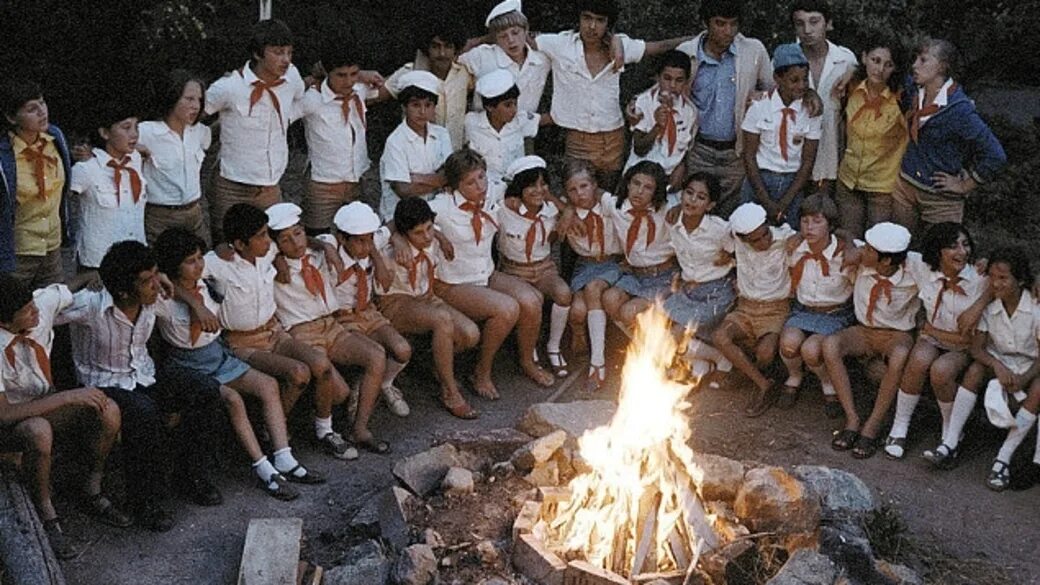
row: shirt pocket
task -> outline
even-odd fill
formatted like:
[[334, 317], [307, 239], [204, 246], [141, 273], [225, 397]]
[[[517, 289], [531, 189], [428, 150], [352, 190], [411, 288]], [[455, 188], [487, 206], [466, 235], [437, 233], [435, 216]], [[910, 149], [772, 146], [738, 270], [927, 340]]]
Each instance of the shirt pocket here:
[[[114, 178], [108, 181], [102, 180], [102, 183], [96, 185], [93, 191], [93, 202], [102, 208], [109, 209], [119, 208], [120, 200], [114, 184]], [[129, 176], [124, 175], [121, 180], [125, 184], [130, 181]]]

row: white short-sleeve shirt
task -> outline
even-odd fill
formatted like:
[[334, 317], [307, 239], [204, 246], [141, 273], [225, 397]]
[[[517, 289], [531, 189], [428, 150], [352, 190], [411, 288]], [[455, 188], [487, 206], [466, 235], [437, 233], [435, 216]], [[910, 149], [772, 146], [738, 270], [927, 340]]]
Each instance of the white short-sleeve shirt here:
[[788, 254], [786, 248], [786, 240], [796, 233], [786, 224], [782, 224], [778, 227], [770, 227], [774, 241], [766, 251], [757, 251], [739, 238], [734, 239], [737, 275], [737, 288], [739, 296], [754, 301], [769, 302], [789, 298], [791, 286], [790, 273], [788, 269]]
[[[621, 71], [615, 71], [609, 62], [594, 77], [590, 72], [587, 65], [582, 41], [577, 31], [570, 30], [565, 32], [537, 35], [536, 40], [538, 48], [550, 58], [553, 77], [553, 91], [551, 107], [551, 115], [556, 124], [564, 128], [592, 133], [612, 131], [622, 127], [624, 123], [619, 100]], [[642, 59], [645, 49], [645, 41], [631, 39], [627, 35], [619, 34], [626, 63], [637, 63]]]
[[934, 271], [918, 254], [910, 253], [905, 264], [918, 283], [918, 294], [925, 310], [927, 322], [937, 329], [949, 332], [958, 332], [957, 318], [966, 310], [984, 293], [987, 286], [988, 279], [980, 275], [974, 265], [966, 265], [957, 276], [961, 279], [957, 284], [963, 290], [964, 295], [949, 289], [942, 294], [940, 303], [940, 292], [944, 287], [944, 276], [941, 271]]
[[311, 180], [321, 183], [359, 182], [362, 175], [370, 166], [366, 136], [367, 128], [365, 98], [371, 93], [366, 85], [359, 83], [354, 86], [352, 97], [347, 100], [349, 108], [346, 118], [343, 112], [343, 99], [330, 89], [325, 80], [319, 88], [310, 88], [304, 95], [299, 106], [299, 112], [304, 121], [306, 139], [311, 167]]
[[209, 127], [200, 123], [184, 127], [183, 135], [178, 135], [164, 121], [146, 121], [139, 124], [139, 144], [149, 150], [150, 156], [143, 161], [143, 170], [148, 186], [148, 203], [175, 206], [185, 205], [198, 200], [202, 195], [200, 174], [205, 154], [211, 143], [211, 131]]
[[[555, 205], [547, 201], [535, 214], [536, 219], [528, 217], [532, 212], [521, 202], [518, 213], [504, 206], [500, 207], [498, 216], [500, 223], [498, 241], [498, 248], [503, 257], [515, 263], [528, 263], [541, 261], [549, 257], [551, 253], [550, 235], [554, 230], [559, 213]], [[530, 254], [528, 256], [528, 238], [531, 238]]]
[[221, 260], [214, 252], [206, 253], [203, 278], [212, 277], [219, 293], [224, 297], [218, 314], [222, 327], [231, 331], [251, 331], [266, 325], [275, 314], [276, 306], [274, 298], [274, 282], [277, 271], [272, 264], [278, 250], [272, 245], [266, 256], [257, 258], [254, 263], [248, 262], [236, 253], [230, 261]]
[[[674, 99], [672, 116], [675, 123], [676, 134], [674, 143], [670, 141], [665, 133], [654, 142], [646, 156], [638, 156], [633, 147], [625, 166], [626, 170], [635, 164], [644, 160], [656, 162], [662, 166], [668, 175], [683, 161], [693, 137], [692, 133], [696, 126], [697, 111], [692, 102], [685, 95], [676, 95]], [[653, 130], [655, 123], [654, 113], [661, 104], [659, 100], [660, 91], [657, 85], [637, 96], [634, 107], [642, 117], [632, 130], [647, 133]]]
[[487, 165], [487, 171], [489, 196], [494, 189], [493, 199], [500, 200], [505, 191], [503, 176], [511, 163], [524, 155], [524, 139], [536, 136], [539, 128], [539, 116], [526, 111], [517, 111], [515, 118], [498, 130], [494, 129], [484, 111], [467, 113], [465, 124], [465, 139], [469, 147], [483, 156]]
[[[0, 328], [0, 392], [5, 394], [10, 404], [23, 403], [51, 392], [53, 388], [42, 370], [34, 349], [26, 343], [19, 343], [14, 346], [14, 364], [9, 363], [4, 352], [16, 336], [6, 329]], [[33, 300], [39, 314], [38, 324], [31, 330], [25, 335], [41, 346], [50, 357], [53, 343], [53, 328], [58, 314], [73, 303], [73, 295], [65, 285], [53, 284], [33, 292]]]
[[[129, 167], [135, 170], [141, 179], [141, 191], [138, 201], [134, 202], [130, 172], [118, 171], [106, 165], [112, 158], [104, 149], [93, 149], [93, 158], [74, 164], [71, 175], [70, 190], [79, 194], [78, 238], [76, 242], [77, 257], [80, 265], [96, 269], [112, 244], [126, 240], [145, 242], [144, 215], [146, 201], [147, 183], [142, 171], [142, 158], [136, 150], [130, 156]], [[117, 193], [115, 182], [115, 172], [120, 172], [120, 185]]]
[[392, 220], [394, 211], [400, 198], [391, 186], [391, 182], [410, 183], [412, 173], [423, 174], [431, 174], [437, 172], [452, 152], [451, 140], [446, 129], [434, 124], [427, 124], [427, 134], [424, 138], [411, 129], [406, 122], [402, 121], [386, 140], [383, 154], [380, 160], [380, 177], [382, 185], [382, 196], [380, 204], [380, 214], [384, 221]]
[[409, 243], [409, 248], [413, 260], [410, 265], [402, 265], [396, 262], [393, 248], [388, 242], [380, 249], [388, 266], [393, 272], [393, 280], [389, 288], [383, 289], [377, 285], [377, 292], [381, 295], [392, 295], [399, 294], [414, 297], [422, 297], [432, 294], [433, 281], [436, 277], [437, 268], [443, 259], [438, 242], [434, 240], [430, 246], [421, 251]]
[[[371, 301], [376, 289], [376, 284], [374, 272], [374, 264], [370, 258], [356, 259], [347, 253], [346, 249], [340, 245], [336, 237], [330, 234], [323, 234], [318, 236], [319, 240], [335, 247], [346, 271], [350, 271], [355, 265], [360, 266], [365, 272], [369, 294], [369, 301]], [[344, 272], [344, 275], [334, 275], [333, 283], [339, 308], [346, 310], [354, 310], [357, 306], [357, 297], [359, 282], [353, 272]], [[381, 227], [373, 235], [373, 242], [375, 250], [381, 250], [388, 244], [390, 236], [389, 231], [386, 227]]]
[[661, 264], [673, 258], [674, 254], [666, 219], [667, 206], [662, 204], [661, 209], [652, 211], [639, 225], [633, 245], [630, 250], [626, 251], [628, 232], [637, 217], [631, 213], [632, 207], [630, 200], [625, 200], [619, 208], [613, 206], [606, 208], [611, 215], [615, 233], [628, 264], [634, 267], [649, 267]]
[[731, 254], [734, 250], [734, 241], [729, 222], [715, 215], [705, 214], [697, 227], [688, 231], [683, 224], [683, 215], [673, 224], [668, 225], [672, 246], [682, 272], [682, 279], [687, 282], [705, 283], [725, 277], [735, 267], [732, 260], [722, 265], [715, 264], [722, 251]]
[[480, 216], [481, 228], [481, 237], [478, 243], [471, 220], [474, 214], [459, 207], [467, 202], [462, 195], [456, 192], [451, 194], [441, 193], [430, 202], [431, 209], [436, 213], [435, 226], [454, 246], [454, 259], [450, 261], [444, 260], [437, 267], [436, 278], [444, 283], [453, 284], [461, 284], [486, 285], [495, 268], [491, 252], [494, 238], [499, 229], [499, 206], [485, 199], [483, 206], [484, 215]]
[[[906, 331], [913, 331], [916, 327], [916, 318], [921, 306], [921, 302], [917, 295], [918, 291], [917, 283], [912, 274], [902, 266], [890, 276], [886, 277], [880, 274], [872, 267], [861, 266], [857, 272], [853, 295], [855, 312], [859, 323], [868, 327]], [[876, 296], [872, 314], [870, 311], [872, 294]]]
[[615, 196], [608, 192], [603, 192], [598, 202], [590, 209], [575, 207], [575, 212], [577, 219], [583, 222], [586, 228], [586, 235], [580, 237], [571, 233], [567, 233], [567, 240], [576, 253], [581, 256], [595, 258], [619, 254], [623, 251], [613, 224], [614, 219], [611, 211], [615, 208], [616, 200]]
[[[274, 282], [274, 296], [277, 308], [276, 313], [279, 321], [285, 329], [333, 314], [339, 307], [335, 289], [336, 275], [331, 274], [323, 252], [308, 248], [303, 258], [295, 259], [284, 257], [289, 269], [289, 283]], [[317, 269], [322, 279], [322, 287], [317, 294], [311, 292], [307, 287], [302, 274], [304, 258]]]
[[[795, 173], [800, 168], [802, 149], [806, 140], [820, 140], [822, 130], [820, 117], [810, 118], [804, 107], [801, 99], [795, 100], [788, 106], [784, 105], [778, 91], [772, 90], [766, 98], [753, 102], [747, 111], [741, 126], [742, 130], [760, 136], [756, 160], [759, 169], [780, 173]], [[785, 107], [794, 111], [794, 120], [788, 114], [786, 135], [787, 149], [787, 158], [783, 158], [780, 143], [780, 133]]]
[[[512, 60], [503, 49], [496, 44], [481, 44], [457, 57], [459, 64], [465, 66], [476, 79], [495, 70], [502, 69], [510, 71], [513, 75], [520, 93], [517, 102], [518, 110], [532, 112], [537, 112], [543, 94], [546, 81], [551, 68], [550, 59], [542, 52], [528, 48], [526, 58], [521, 65]], [[475, 94], [474, 99], [475, 109], [480, 110], [480, 96]]]
[[277, 108], [268, 91], [264, 91], [255, 105], [250, 106], [250, 97], [254, 89], [252, 83], [259, 80], [247, 63], [240, 69], [228, 74], [211, 84], [206, 93], [205, 106], [207, 114], [220, 113], [220, 176], [232, 181], [257, 186], [272, 186], [278, 183], [287, 166], [288, 158], [287, 129], [296, 116], [297, 101], [302, 98], [305, 86], [296, 67], [291, 65], [283, 78], [285, 82], [271, 89], [278, 98]]
[[[467, 109], [468, 94], [473, 86], [473, 78], [467, 68], [457, 63], [453, 63], [446, 78], [442, 80], [435, 110], [435, 121], [438, 125], [447, 129], [453, 149], [461, 148], [464, 138], [464, 119]], [[431, 71], [430, 60], [421, 51], [417, 51], [414, 62], [406, 64], [393, 73], [386, 81], [384, 87], [396, 98], [401, 89], [399, 80], [401, 76], [412, 70]]]
[[826, 260], [826, 276], [821, 262], [810, 257], [811, 253], [808, 243], [803, 240], [790, 256], [789, 261], [793, 273], [803, 258], [801, 277], [797, 283], [796, 297], [799, 302], [808, 307], [826, 307], [846, 303], [852, 295], [854, 274], [847, 270], [841, 270], [844, 257], [844, 245], [832, 234], [830, 240], [822, 253]]
[[978, 326], [978, 330], [988, 333], [987, 351], [1016, 374], [1023, 374], [1034, 364], [1040, 355], [1038, 347], [1038, 334], [1040, 334], [1040, 306], [1028, 290], [1023, 290], [1018, 304], [1013, 314], [1009, 316], [1001, 300], [995, 300], [988, 305]]
[[[221, 331], [213, 332], [201, 331], [197, 340], [193, 344], [191, 337], [192, 311], [185, 303], [172, 299], [160, 298], [155, 304], [158, 328], [164, 340], [175, 347], [185, 349], [193, 349], [205, 347], [220, 337]], [[209, 311], [216, 315], [220, 313], [221, 305], [212, 297], [206, 284], [200, 280], [195, 286], [202, 298], [203, 303]]]

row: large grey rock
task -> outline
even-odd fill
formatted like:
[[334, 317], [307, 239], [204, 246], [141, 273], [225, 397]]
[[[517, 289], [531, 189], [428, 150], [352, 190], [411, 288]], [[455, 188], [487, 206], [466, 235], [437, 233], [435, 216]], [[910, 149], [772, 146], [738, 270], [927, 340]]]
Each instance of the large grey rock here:
[[435, 581], [437, 574], [437, 561], [432, 547], [424, 544], [415, 544], [404, 548], [393, 567], [392, 580], [398, 585], [427, 585]]
[[534, 468], [537, 464], [546, 462], [564, 445], [568, 437], [567, 432], [561, 429], [531, 441], [522, 446], [513, 453], [510, 459], [517, 471], [528, 472]]
[[459, 494], [472, 493], [474, 489], [474, 480], [473, 473], [467, 469], [460, 467], [451, 467], [447, 472], [442, 482], [442, 487], [446, 493]]
[[609, 423], [616, 409], [616, 403], [604, 400], [591, 400], [566, 403], [537, 403], [528, 408], [517, 427], [521, 431], [536, 437], [541, 437], [558, 430], [565, 430], [571, 440], [575, 440], [586, 431]]
[[418, 504], [414, 496], [402, 488], [393, 486], [377, 493], [370, 497], [350, 521], [350, 527], [369, 538], [384, 538], [399, 550], [408, 544], [410, 531], [409, 522], [413, 507]]
[[801, 465], [794, 468], [793, 475], [801, 481], [809, 492], [820, 499], [823, 517], [853, 517], [862, 515], [877, 508], [878, 502], [867, 485], [856, 476], [846, 471], [821, 466]]
[[710, 454], [693, 452], [693, 459], [694, 467], [691, 471], [694, 480], [699, 486], [702, 499], [709, 501], [721, 501], [732, 503], [736, 497], [744, 479], [745, 467], [741, 462], [721, 456]]
[[837, 569], [827, 557], [811, 550], [803, 549], [794, 553], [775, 576], [765, 583], [768, 585], [833, 585], [838, 575]]
[[449, 443], [462, 451], [467, 451], [487, 457], [496, 462], [506, 460], [517, 449], [532, 440], [532, 436], [512, 428], [501, 428], [484, 431], [478, 430], [457, 430], [435, 433], [434, 438], [435, 444]]
[[348, 550], [338, 566], [333, 567], [324, 573], [324, 585], [357, 585], [363, 583], [367, 585], [382, 585], [386, 583], [390, 568], [390, 564], [378, 542], [372, 540], [368, 540]]
[[413, 492], [421, 496], [427, 495], [439, 486], [449, 468], [459, 465], [456, 448], [449, 444], [444, 444], [400, 460], [393, 466], [393, 474]]
[[801, 482], [779, 467], [761, 467], [747, 471], [734, 503], [734, 512], [742, 521], [754, 531], [774, 531], [782, 534], [814, 531], [820, 523], [820, 504], [818, 499], [809, 493]]

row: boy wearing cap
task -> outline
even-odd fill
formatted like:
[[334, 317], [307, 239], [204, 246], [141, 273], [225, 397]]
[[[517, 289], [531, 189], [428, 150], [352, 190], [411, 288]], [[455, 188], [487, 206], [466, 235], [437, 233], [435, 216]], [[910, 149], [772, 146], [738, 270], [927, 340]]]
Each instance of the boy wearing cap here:
[[417, 70], [402, 74], [396, 82], [400, 88], [397, 98], [404, 112], [404, 119], [387, 138], [380, 162], [380, 176], [382, 184], [382, 193], [379, 212], [384, 221], [389, 221], [397, 204], [402, 198], [431, 196], [445, 185], [444, 175], [438, 170], [453, 152], [452, 142], [447, 130], [433, 122], [442, 82], [430, 72]]
[[[590, 162], [599, 175], [600, 184], [613, 186], [622, 167], [624, 151], [624, 120], [620, 104], [620, 76], [623, 64], [638, 63], [645, 56], [653, 56], [675, 48], [683, 39], [679, 38], [660, 41], [647, 41], [631, 39], [626, 35], [612, 32], [618, 16], [618, 9], [614, 0], [581, 0], [576, 3], [577, 30], [537, 35], [533, 41], [534, 48], [545, 53], [551, 60], [553, 79], [551, 115], [555, 123], [566, 130], [565, 156]], [[615, 63], [619, 51], [622, 63]]]
[[[474, 77], [479, 78], [495, 70], [506, 70], [514, 76], [519, 93], [517, 100], [517, 109], [526, 112], [537, 112], [543, 95], [545, 83], [551, 68], [549, 57], [540, 51], [532, 49], [528, 43], [529, 33], [528, 20], [521, 10], [521, 0], [504, 0], [492, 8], [484, 22], [489, 32], [483, 42], [459, 55], [458, 62], [467, 68]], [[481, 97], [479, 89], [473, 101], [475, 106]]]
[[803, 190], [811, 177], [817, 147], [821, 134], [821, 121], [819, 117], [811, 118], [802, 101], [807, 89], [808, 63], [798, 44], [788, 44], [777, 47], [773, 61], [775, 89], [770, 91], [767, 98], [753, 102], [747, 112], [741, 125], [744, 143], [743, 155], [746, 174], [742, 192], [742, 202], [757, 202], [767, 210], [769, 221], [775, 224], [786, 222], [793, 226], [799, 225], [799, 211]]
[[[347, 330], [338, 323], [334, 313], [340, 308], [334, 285], [347, 272], [339, 266], [339, 257], [334, 246], [327, 244], [312, 247], [300, 222], [301, 209], [293, 203], [280, 203], [267, 209], [269, 234], [286, 266], [279, 266], [280, 274], [273, 285], [277, 319], [293, 339], [323, 353], [336, 366], [359, 365], [359, 356], [352, 349]], [[385, 359], [369, 365], [359, 389], [359, 401], [350, 442], [374, 453], [385, 454], [391, 449], [386, 442], [377, 440], [368, 429], [368, 422], [379, 394], [379, 388], [385, 368]], [[332, 431], [332, 408], [346, 400], [351, 391], [337, 369], [330, 366], [327, 373], [328, 382], [324, 387], [320, 386], [315, 398], [315, 425], [317, 436], [331, 443], [339, 436]], [[330, 450], [335, 454], [340, 446], [340, 438]], [[343, 458], [354, 458], [352, 452]], [[336, 262], [328, 260], [331, 255]]]
[[465, 131], [467, 146], [485, 158], [488, 168], [488, 197], [494, 202], [500, 202], [506, 189], [503, 179], [509, 166], [524, 155], [524, 141], [537, 135], [541, 122], [549, 122], [548, 115], [541, 116], [518, 108], [519, 89], [511, 72], [505, 69], [496, 69], [480, 77], [477, 82], [476, 91], [483, 100], [483, 111], [471, 112], [466, 115]]
[[77, 260], [80, 268], [97, 269], [109, 248], [116, 242], [127, 240], [145, 243], [144, 217], [146, 181], [143, 175], [141, 154], [136, 150], [138, 138], [138, 119], [126, 105], [110, 104], [103, 116], [96, 131], [103, 147], [93, 149], [91, 158], [77, 163], [72, 167], [70, 190], [79, 200], [79, 208], [76, 247]]
[[218, 114], [221, 128], [220, 171], [214, 183], [210, 206], [210, 214], [214, 242], [224, 242], [224, 237], [220, 231], [223, 216], [231, 206], [237, 203], [250, 203], [263, 209], [281, 200], [280, 180], [288, 163], [287, 129], [295, 119], [297, 102], [304, 95], [304, 83], [296, 67], [292, 64], [293, 36], [288, 27], [280, 20], [263, 20], [254, 25], [248, 44], [250, 59], [240, 68], [215, 81], [206, 91], [205, 110], [208, 115]]
[[361, 176], [371, 167], [366, 136], [367, 124], [365, 100], [373, 96], [374, 91], [359, 80], [360, 69], [357, 49], [348, 40], [336, 39], [325, 44], [321, 57], [321, 65], [327, 75], [320, 85], [307, 90], [298, 106], [303, 119], [311, 172], [308, 189], [302, 201], [304, 225], [309, 235], [328, 232], [333, 222], [333, 217], [339, 208], [359, 197]]
[[[916, 280], [905, 266], [911, 236], [908, 230], [896, 224], [884, 222], [874, 226], [867, 231], [853, 290], [853, 299], [857, 324], [827, 337], [823, 343], [823, 354], [827, 372], [846, 417], [845, 429], [857, 432], [851, 452], [854, 458], [865, 459], [875, 455], [879, 445], [878, 436], [893, 404], [905, 364], [912, 347], [917, 314], [921, 307]], [[844, 361], [846, 357], [882, 357], [886, 366], [870, 416], [861, 424], [855, 407], [849, 375]]]
[[[345, 400], [346, 394], [333, 375], [334, 367], [324, 353], [294, 339], [282, 327], [275, 315], [277, 307], [274, 294], [274, 283], [277, 271], [273, 263], [278, 251], [272, 246], [268, 231], [268, 215], [257, 207], [247, 204], [235, 204], [224, 216], [223, 229], [233, 250], [231, 257], [226, 260], [213, 251], [206, 254], [203, 279], [211, 279], [219, 293], [225, 296], [218, 313], [219, 324], [225, 331], [225, 339], [235, 355], [256, 369], [280, 381], [283, 411], [288, 415], [313, 378], [316, 385], [317, 416], [315, 422], [316, 438], [329, 455], [339, 458], [348, 458], [352, 454], [344, 440], [331, 429], [331, 404]], [[324, 479], [286, 460], [281, 461], [276, 457], [274, 467], [291, 481], [302, 483], [320, 483]], [[177, 299], [187, 303], [204, 324], [214, 319], [212, 313], [191, 294], [185, 294], [179, 286]]]
[[[788, 267], [788, 239], [796, 233], [785, 223], [777, 227], [770, 226], [765, 208], [755, 203], [745, 203], [738, 207], [730, 217], [731, 228], [736, 236], [735, 247], [738, 298], [734, 309], [724, 319], [712, 336], [713, 344], [733, 365], [753, 382], [755, 390], [749, 397], [745, 412], [747, 417], [759, 417], [779, 398], [773, 381], [762, 372], [772, 365], [777, 355], [779, 335], [790, 311], [791, 276]], [[754, 364], [745, 352], [745, 347], [753, 352]]]
[[836, 178], [839, 159], [840, 131], [842, 104], [846, 86], [857, 68], [858, 62], [855, 54], [847, 48], [834, 43], [827, 38], [828, 32], [834, 29], [828, 0], [798, 0], [790, 6], [789, 14], [801, 48], [809, 64], [808, 83], [824, 103], [821, 118], [821, 133], [811, 179], [817, 183], [819, 191], [829, 193], [831, 185]]
[[334, 217], [335, 235], [321, 235], [319, 240], [336, 248], [343, 267], [334, 280], [336, 296], [340, 307], [333, 314], [344, 328], [350, 343], [345, 347], [347, 363], [364, 367], [366, 374], [362, 387], [374, 381], [379, 384], [380, 392], [394, 414], [401, 417], [409, 416], [410, 410], [400, 389], [394, 385], [395, 379], [411, 359], [411, 346], [380, 312], [374, 301], [374, 291], [389, 287], [394, 276], [380, 251], [389, 242], [389, 231], [381, 225], [377, 214], [366, 203], [354, 202], [341, 208]]
[[446, 129], [450, 138], [449, 153], [461, 147], [464, 142], [464, 120], [470, 93], [473, 88], [473, 78], [468, 69], [456, 62], [457, 53], [463, 48], [464, 38], [450, 15], [439, 15], [422, 30], [429, 31], [420, 40], [414, 61], [401, 67], [390, 76], [380, 90], [380, 99], [395, 98], [403, 104], [401, 93], [410, 84], [403, 77], [414, 72], [427, 72], [437, 80], [436, 89], [432, 91], [436, 97], [429, 120]]
[[690, 60], [685, 54], [672, 49], [662, 56], [657, 73], [657, 82], [651, 88], [637, 96], [631, 107], [637, 121], [632, 126], [632, 150], [625, 166], [626, 170], [638, 162], [644, 160], [651, 160], [661, 165], [669, 179], [669, 189], [678, 192], [685, 177], [685, 167], [683, 162], [692, 139], [696, 123], [696, 108], [685, 94], [690, 74]]
[[12, 127], [10, 131], [0, 134], [0, 273], [12, 273], [16, 279], [35, 289], [63, 281], [61, 246], [63, 234], [63, 221], [66, 217], [71, 170], [71, 160], [66, 138], [58, 127], [50, 123], [48, 108], [39, 85], [32, 81], [11, 78], [0, 83], [0, 111]]
[[[393, 278], [389, 286], [378, 285], [377, 304], [396, 330], [406, 335], [421, 335], [430, 334], [435, 375], [441, 387], [439, 401], [454, 416], [464, 419], [475, 419], [479, 415], [462, 396], [454, 371], [454, 354], [475, 347], [480, 340], [480, 330], [476, 324], [461, 312], [434, 295], [433, 288], [436, 281], [436, 271], [443, 258], [435, 233], [434, 222], [436, 215], [425, 200], [409, 198], [396, 207], [393, 222], [396, 232], [402, 236], [393, 246], [385, 245], [380, 252], [393, 271]], [[394, 258], [404, 257], [403, 261]]]

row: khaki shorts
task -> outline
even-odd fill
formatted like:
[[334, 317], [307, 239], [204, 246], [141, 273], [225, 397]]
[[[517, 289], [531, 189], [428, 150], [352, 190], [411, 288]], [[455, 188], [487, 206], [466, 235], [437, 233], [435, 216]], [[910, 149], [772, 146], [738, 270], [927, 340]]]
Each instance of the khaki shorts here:
[[323, 350], [328, 354], [337, 341], [347, 331], [336, 320], [333, 316], [328, 315], [311, 321], [295, 325], [288, 330], [289, 335], [298, 342]]
[[264, 186], [249, 185], [231, 181], [221, 176], [217, 176], [214, 183], [210, 201], [210, 213], [211, 227], [214, 242], [223, 242], [222, 226], [223, 218], [229, 208], [238, 203], [248, 203], [264, 210], [273, 205], [282, 201], [280, 185]]
[[549, 276], [558, 275], [558, 271], [556, 266], [552, 259], [548, 257], [540, 261], [529, 263], [516, 263], [502, 257], [500, 261], [500, 268], [501, 272], [514, 276], [534, 285]]
[[853, 327], [863, 335], [872, 353], [878, 355], [886, 355], [889, 349], [895, 345], [902, 336], [910, 335], [911, 346], [913, 341], [912, 333], [893, 329], [870, 327], [859, 325]]
[[589, 162], [598, 172], [607, 174], [618, 172], [622, 167], [624, 151], [624, 128], [610, 131], [591, 133], [570, 129], [566, 130], [565, 147], [565, 156]]
[[281, 326], [273, 316], [267, 323], [259, 328], [248, 331], [225, 331], [225, 339], [235, 355], [244, 361], [248, 356], [257, 351], [262, 351], [272, 353], [279, 353], [279, 348], [287, 342], [293, 339]]
[[432, 308], [449, 308], [448, 304], [438, 297], [432, 294], [424, 296], [413, 296], [402, 294], [391, 294], [377, 297], [376, 301], [381, 313], [390, 323], [396, 329], [400, 330], [403, 327], [399, 327], [402, 317], [400, 313], [403, 306], [407, 304], [424, 304]]
[[305, 227], [311, 229], [327, 230], [332, 226], [335, 213], [344, 205], [358, 199], [360, 195], [360, 183], [343, 182], [339, 183], [322, 183], [311, 180], [308, 185], [308, 190], [302, 202], [302, 222]]
[[724, 322], [728, 322], [738, 327], [749, 339], [757, 340], [769, 334], [779, 334], [782, 330], [790, 311], [790, 302], [788, 298], [775, 301], [756, 301], [738, 297], [735, 309], [724, 317]]
[[204, 220], [202, 206], [198, 200], [190, 204], [178, 207], [171, 207], [147, 204], [145, 210], [145, 227], [146, 239], [149, 245], [153, 245], [161, 233], [171, 228], [182, 228], [194, 234], [210, 246], [210, 235]]
[[368, 335], [384, 326], [391, 325], [391, 322], [374, 306], [370, 305], [362, 311], [356, 311], [338, 310], [334, 315], [338, 323], [348, 332], [357, 332], [367, 336]]
[[962, 223], [964, 214], [965, 197], [960, 195], [951, 195], [923, 190], [912, 184], [901, 176], [896, 182], [892, 195], [895, 216], [897, 220], [901, 219], [900, 213], [915, 213], [927, 226], [942, 222], [949, 222]]

